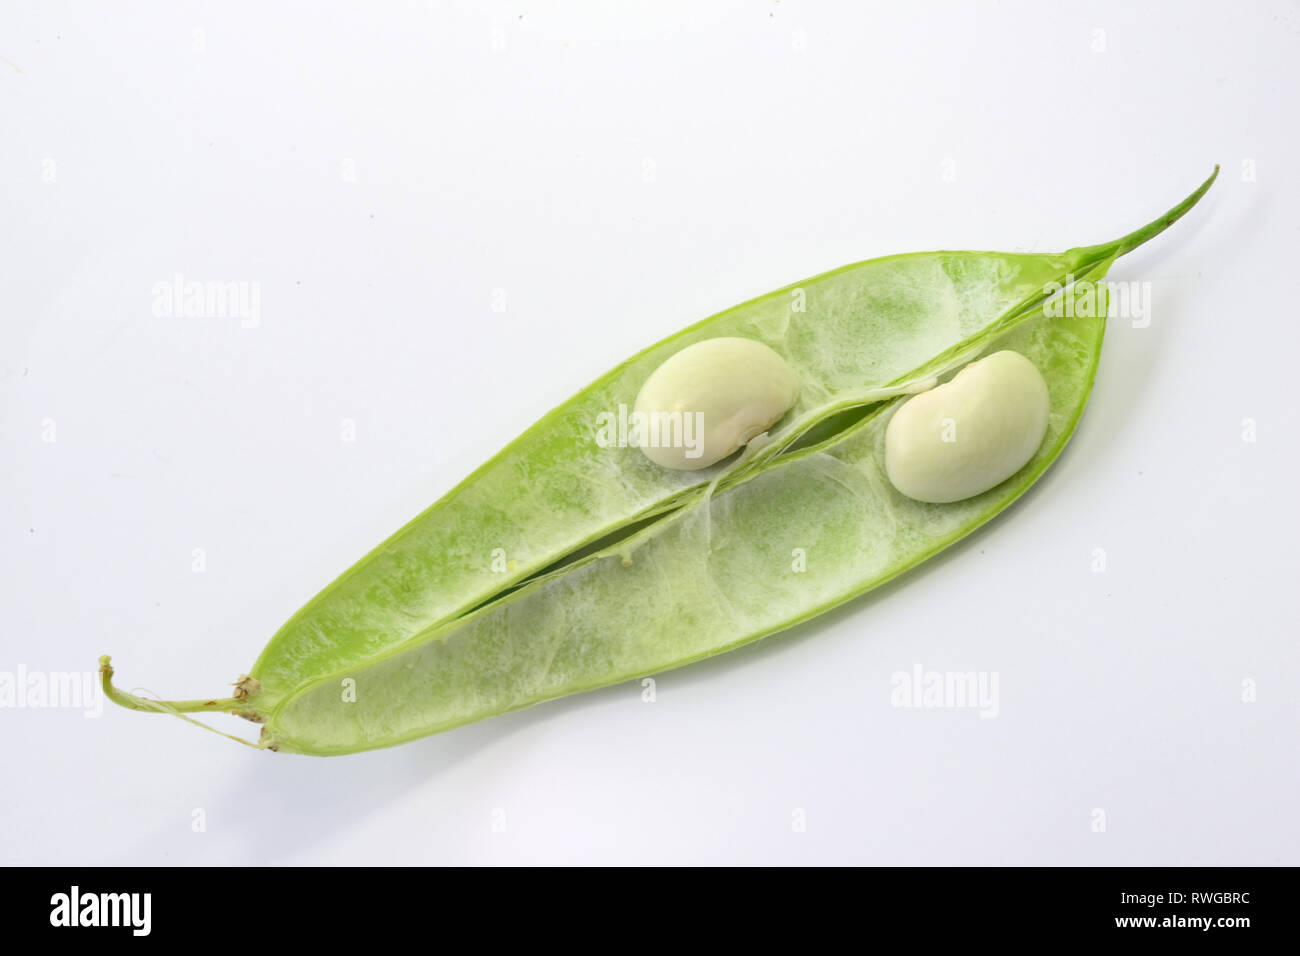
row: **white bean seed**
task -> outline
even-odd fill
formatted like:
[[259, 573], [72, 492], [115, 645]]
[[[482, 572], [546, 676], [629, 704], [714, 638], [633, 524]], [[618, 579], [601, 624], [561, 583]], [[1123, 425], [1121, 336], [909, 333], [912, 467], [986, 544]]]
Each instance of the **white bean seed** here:
[[1016, 473], [1034, 456], [1046, 433], [1050, 403], [1047, 385], [1039, 369], [1020, 353], [1004, 350], [969, 364], [947, 383], [910, 398], [898, 408], [888, 425], [885, 438], [885, 466], [890, 481], [904, 496], [924, 502], [945, 503], [966, 499], [987, 491]]
[[694, 343], [671, 356], [648, 377], [635, 400], [635, 411], [648, 426], [649, 440], [640, 445], [644, 454], [657, 464], [676, 470], [698, 470], [719, 462], [765, 432], [793, 406], [798, 392], [798, 380], [786, 361], [770, 347], [755, 340], [736, 337], [721, 337]]

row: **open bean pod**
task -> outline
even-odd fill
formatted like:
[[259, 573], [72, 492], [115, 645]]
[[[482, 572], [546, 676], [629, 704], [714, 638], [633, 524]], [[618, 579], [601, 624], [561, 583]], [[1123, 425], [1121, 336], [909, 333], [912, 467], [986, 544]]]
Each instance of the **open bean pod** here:
[[[1105, 323], [1105, 275], [1114, 260], [1165, 229], [1194, 206], [1215, 175], [1166, 215], [1120, 240], [1052, 255], [952, 252], [917, 253], [862, 262], [798, 283], [712, 317], [636, 355], [561, 405], [310, 601], [275, 635], [231, 699], [164, 702], [135, 697], [113, 687], [107, 657], [101, 663], [105, 690], [118, 702], [134, 709], [180, 713], [228, 710], [265, 724], [259, 746], [307, 754], [341, 754], [388, 746], [564, 695], [662, 671], [740, 646], [813, 617], [910, 569], [990, 520], [1023, 493], [1058, 456], [1082, 415], [1096, 373]], [[964, 500], [931, 504], [903, 496], [885, 474], [885, 434], [898, 403], [950, 376], [979, 355], [1006, 348], [1032, 361], [1047, 383], [1049, 406], [1045, 438], [1025, 465], [993, 488]], [[723, 336], [753, 339], [782, 357], [798, 379], [798, 398], [764, 443], [702, 470], [676, 470], [658, 465], [637, 449], [603, 439], [657, 367], [688, 345]], [[1055, 317], [1054, 298], [1071, 283], [1084, 283], [1094, 297], [1088, 314]]]

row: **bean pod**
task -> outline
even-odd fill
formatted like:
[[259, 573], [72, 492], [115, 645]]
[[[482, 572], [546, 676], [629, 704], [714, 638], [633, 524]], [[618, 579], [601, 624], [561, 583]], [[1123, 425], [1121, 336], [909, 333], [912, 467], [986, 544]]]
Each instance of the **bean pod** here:
[[[343, 754], [388, 746], [561, 696], [681, 666], [791, 627], [899, 575], [968, 534], [1010, 505], [1055, 460], [1082, 415], [1095, 375], [1104, 328], [1104, 277], [1115, 259], [1160, 233], [1196, 204], [1215, 177], [1160, 219], [1118, 240], [1056, 254], [933, 252], [873, 259], [805, 280], [711, 317], [639, 353], [552, 411], [438, 502], [372, 551], [289, 619], [228, 698], [160, 702], [116, 689], [109, 659], [101, 658], [102, 685], [113, 700], [132, 709], [179, 714], [232, 712], [264, 724], [259, 747], [308, 754]], [[747, 410], [756, 395], [764, 413], [720, 439], [721, 458], [697, 468], [668, 467], [621, 438], [621, 425], [662, 365], [695, 345], [733, 337], [760, 345], [777, 358], [753, 395], [713, 396]], [[913, 394], [920, 410], [968, 389], [959, 374], [942, 393], [935, 386], [985, 354], [1014, 351], [1041, 376], [1047, 406], [1016, 425], [1022, 442], [992, 441], [953, 469], [914, 466], [926, 453], [907, 419], [931, 420], [904, 405]], [[1091, 283], [1103, 305], [1086, 316], [1058, 318], [1043, 306], [1070, 283]], [[1008, 425], [1000, 413], [967, 420], [980, 442]], [[758, 426], [770, 428], [765, 443], [727, 457]], [[965, 405], [958, 400], [954, 416], [960, 438]], [[988, 454], [1011, 443], [1013, 455]]]

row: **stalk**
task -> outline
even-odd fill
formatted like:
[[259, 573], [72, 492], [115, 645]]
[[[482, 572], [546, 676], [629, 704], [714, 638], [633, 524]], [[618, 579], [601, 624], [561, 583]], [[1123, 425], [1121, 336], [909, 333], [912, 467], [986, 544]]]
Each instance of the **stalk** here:
[[1121, 238], [1097, 245], [1073, 249], [1066, 253], [1080, 261], [1091, 262], [1106, 258], [1118, 258], [1136, 249], [1164, 231], [1190, 211], [1208, 190], [1217, 177], [1220, 167], [1216, 164], [1213, 172], [1202, 185], [1181, 202], [1157, 219]]
[[248, 706], [247, 697], [257, 690], [258, 681], [244, 675], [235, 685], [237, 694], [229, 698], [200, 700], [168, 701], [142, 697], [117, 689], [112, 682], [113, 670], [110, 657], [105, 655], [100, 657], [101, 686], [105, 695], [116, 704], [129, 709], [146, 712], [170, 714], [204, 729], [256, 749], [263, 749], [261, 745], [241, 737], [220, 731], [186, 715], [195, 712], [232, 713], [259, 721], [264, 718]]
[[142, 697], [120, 690], [112, 684], [113, 669], [110, 656], [104, 655], [99, 658], [101, 683], [105, 695], [120, 706], [137, 711], [173, 713], [212, 712], [229, 712], [246, 708], [247, 689], [243, 677], [236, 686], [244, 690], [244, 694], [220, 699], [165, 701]]

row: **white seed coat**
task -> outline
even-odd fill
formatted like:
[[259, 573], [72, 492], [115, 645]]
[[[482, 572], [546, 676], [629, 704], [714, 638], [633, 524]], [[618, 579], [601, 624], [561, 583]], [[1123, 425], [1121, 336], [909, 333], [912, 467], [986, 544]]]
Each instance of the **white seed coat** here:
[[1034, 456], [1046, 433], [1050, 403], [1047, 385], [1038, 367], [1018, 352], [1003, 350], [969, 364], [945, 384], [911, 398], [898, 409], [885, 430], [885, 462], [888, 478], [898, 491], [912, 499], [935, 503], [955, 502], [983, 493], [1015, 474]]
[[642, 446], [643, 453], [658, 465], [677, 470], [698, 470], [719, 462], [767, 430], [793, 406], [798, 393], [798, 381], [792, 369], [778, 353], [759, 341], [736, 337], [721, 337], [694, 343], [671, 356], [646, 379], [635, 401], [635, 412], [664, 421], [673, 416], [691, 416], [687, 429], [700, 425], [691, 447], [665, 442]]

